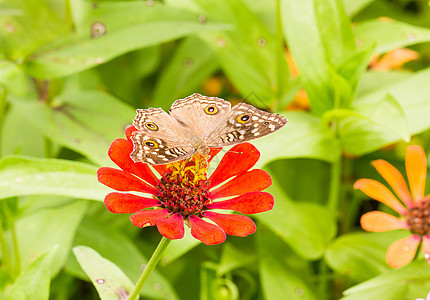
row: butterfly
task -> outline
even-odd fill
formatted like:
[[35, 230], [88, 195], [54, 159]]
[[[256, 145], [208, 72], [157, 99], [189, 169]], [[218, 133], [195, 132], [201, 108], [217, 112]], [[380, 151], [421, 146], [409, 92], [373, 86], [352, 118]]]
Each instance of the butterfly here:
[[152, 165], [165, 164], [185, 159], [192, 156], [196, 152], [207, 157], [211, 147], [222, 147], [237, 144], [267, 135], [280, 129], [287, 123], [287, 119], [281, 115], [260, 110], [249, 104], [240, 103], [232, 107], [229, 102], [217, 97], [208, 97], [196, 93], [183, 99], [176, 100], [169, 109], [170, 115], [160, 108], [137, 109], [137, 114], [132, 125], [138, 130], [133, 132], [131, 139], [133, 143], [133, 151], [130, 156], [134, 162], [143, 162]]

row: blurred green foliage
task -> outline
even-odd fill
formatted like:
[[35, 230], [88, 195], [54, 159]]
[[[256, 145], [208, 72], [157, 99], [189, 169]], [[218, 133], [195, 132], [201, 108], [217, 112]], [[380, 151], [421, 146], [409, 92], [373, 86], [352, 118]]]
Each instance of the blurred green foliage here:
[[[131, 123], [136, 108], [159, 107], [168, 109], [173, 101], [195, 92], [224, 98], [233, 102], [245, 101], [264, 109], [281, 113], [289, 119], [287, 126], [277, 133], [253, 142], [262, 153], [258, 166], [270, 171], [274, 184], [267, 190], [275, 196], [275, 209], [256, 216], [257, 233], [247, 238], [228, 237], [223, 245], [205, 247], [187, 234], [185, 238], [171, 243], [161, 263], [148, 280], [141, 294], [146, 299], [393, 299], [414, 299], [430, 292], [430, 269], [421, 256], [403, 269], [392, 270], [385, 264], [385, 252], [390, 243], [403, 236], [403, 232], [369, 233], [360, 231], [358, 221], [362, 213], [374, 209], [375, 204], [352, 189], [353, 182], [360, 177], [379, 178], [369, 164], [372, 159], [384, 158], [401, 167], [406, 143], [421, 144], [428, 153], [430, 149], [430, 10], [425, 0], [271, 0], [267, 1], [235, 0], [94, 1], [80, 0], [0, 0], [0, 194], [2, 267], [0, 271], [0, 299], [116, 299], [111, 290], [97, 290], [87, 281], [103, 274], [113, 285], [130, 286], [137, 278], [160, 237], [156, 229], [135, 229], [124, 215], [112, 215], [101, 202], [109, 190], [96, 181], [96, 167], [112, 165], [106, 152], [114, 139], [124, 137], [124, 129]], [[378, 59], [394, 50], [407, 47], [417, 52], [417, 58], [403, 66], [391, 56], [388, 67], [378, 69]]]

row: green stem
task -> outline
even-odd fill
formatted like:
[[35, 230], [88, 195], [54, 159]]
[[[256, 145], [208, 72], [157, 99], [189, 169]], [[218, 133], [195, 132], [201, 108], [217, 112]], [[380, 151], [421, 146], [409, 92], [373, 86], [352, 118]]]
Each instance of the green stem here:
[[9, 271], [10, 276], [13, 278], [15, 278], [15, 272], [11, 261], [7, 244], [5, 237], [5, 232], [1, 223], [0, 225], [0, 247], [2, 254], [3, 262], [6, 266], [6, 267]]
[[127, 299], [130, 300], [134, 300], [138, 299], [140, 291], [150, 274], [154, 269], [161, 258], [164, 252], [169, 244], [171, 240], [164, 237], [162, 237], [162, 238], [156, 249], [150, 259], [138, 280], [136, 283], [134, 288]]
[[[332, 217], [336, 217], [339, 205], [340, 195], [341, 177], [342, 163], [342, 156], [340, 155], [331, 163], [331, 172], [329, 190], [328, 201], [327, 206], [330, 212]], [[328, 275], [329, 269], [323, 258], [319, 263], [319, 278], [318, 293], [322, 299], [328, 298], [330, 280]], [[338, 138], [337, 132], [338, 128], [336, 123], [334, 123], [332, 128], [334, 133], [334, 138]]]
[[332, 163], [331, 167], [330, 186], [328, 201], [328, 207], [331, 212], [332, 212], [333, 216], [336, 216], [337, 211], [339, 204], [340, 183], [341, 179], [341, 157], [339, 157]]
[[319, 262], [318, 268], [319, 278], [318, 290], [317, 291], [320, 299], [328, 299], [327, 294], [328, 296], [328, 285], [329, 281], [328, 276], [328, 270], [327, 265], [324, 260], [325, 259], [321, 259]]
[[[2, 128], [6, 111], [6, 105], [7, 107], [6, 100], [6, 90], [1, 85], [0, 88], [0, 128]], [[1, 148], [1, 136], [2, 132], [0, 129], [0, 150]], [[1, 152], [0, 155], [1, 157]]]
[[54, 147], [52, 142], [49, 138], [45, 137], [44, 138], [44, 142], [45, 156], [46, 158], [50, 158], [54, 157]]
[[10, 227], [10, 229], [12, 237], [13, 248], [14, 254], [14, 267], [15, 273], [16, 275], [20, 274], [21, 270], [21, 265], [20, 256], [17, 238], [15, 227], [15, 222], [7, 205], [4, 205], [4, 208], [5, 218]]
[[14, 258], [15, 268], [16, 274], [20, 274], [21, 270], [21, 263], [19, 250], [16, 232], [14, 224], [14, 221], [11, 226], [11, 230], [13, 243], [14, 251]]

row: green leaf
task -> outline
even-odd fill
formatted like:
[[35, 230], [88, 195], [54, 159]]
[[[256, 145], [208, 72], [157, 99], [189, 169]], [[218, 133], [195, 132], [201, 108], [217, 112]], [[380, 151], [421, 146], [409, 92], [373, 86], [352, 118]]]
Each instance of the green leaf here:
[[201, 272], [200, 300], [239, 300], [239, 292], [237, 286], [230, 280], [226, 278], [220, 277], [217, 274], [217, 266], [211, 262], [202, 263]]
[[34, 126], [26, 126], [25, 130], [22, 129], [23, 124], [27, 124], [28, 120], [20, 108], [14, 105], [10, 105], [1, 127], [1, 140], [0, 145], [1, 147], [0, 152], [2, 156], [14, 154], [30, 155], [34, 157], [45, 157], [45, 146], [43, 134]]
[[68, 92], [55, 98], [51, 107], [45, 103], [18, 99], [14, 99], [14, 103], [22, 112], [30, 123], [37, 128], [46, 136], [56, 143], [58, 143], [86, 156], [93, 161], [102, 165], [107, 165], [112, 164], [107, 154], [110, 144], [117, 138], [125, 138], [124, 129], [131, 124], [135, 114], [133, 109], [116, 98], [105, 93], [94, 91], [79, 91], [75, 92]]
[[134, 286], [130, 280], [115, 264], [104, 258], [94, 250], [89, 247], [83, 246], [78, 246], [73, 248], [73, 251], [80, 265], [89, 277], [96, 288], [101, 299], [105, 300], [110, 299], [119, 299], [126, 298], [131, 292]]
[[342, 1], [336, 0], [328, 0], [324, 1], [314, 1], [315, 11], [320, 33], [329, 61], [336, 68], [348, 58], [355, 50], [355, 41], [350, 22], [344, 10]]
[[373, 52], [373, 48], [368, 48], [361, 51], [357, 51], [347, 59], [340, 65], [339, 65], [337, 70], [337, 74], [333, 75], [333, 83], [336, 88], [336, 96], [339, 102], [339, 107], [349, 108], [351, 103], [355, 97], [359, 83], [361, 80], [362, 76], [366, 71]]
[[35, 195], [54, 195], [78, 198], [98, 200], [103, 200], [107, 193], [109, 193], [109, 189], [98, 182], [96, 174], [97, 168], [88, 164], [56, 159], [42, 159], [19, 156], [9, 156], [0, 161], [0, 199], [14, 196]]
[[[332, 79], [337, 77], [335, 70], [354, 54], [355, 48], [353, 37], [349, 21], [343, 9], [342, 3], [338, 0], [320, 1], [304, 0], [306, 1], [283, 0], [281, 8], [284, 34], [292, 54], [296, 62], [313, 111], [318, 114], [344, 103], [348, 103], [353, 93], [348, 93], [345, 99], [335, 99], [341, 95], [336, 84]], [[355, 90], [350, 87], [350, 91]]]
[[192, 94], [202, 83], [206, 79], [218, 68], [219, 64], [217, 60], [213, 49], [197, 37], [189, 37], [182, 42], [171, 59], [169, 63], [162, 73], [157, 82], [152, 99], [151, 104], [156, 107], [161, 107], [168, 110], [173, 101], [178, 98], [185, 97]]
[[307, 259], [316, 259], [322, 256], [324, 251], [336, 232], [336, 226], [334, 216], [331, 215], [327, 208], [315, 203], [295, 203], [284, 193], [276, 180], [273, 180], [273, 184], [266, 191], [274, 195], [275, 203], [273, 210], [254, 216], [278, 235], [300, 256]]
[[[257, 238], [258, 243], [259, 263], [259, 270], [263, 292], [266, 299], [277, 299], [281, 297], [284, 299], [317, 299], [314, 294], [315, 287], [312, 287], [309, 283], [309, 279], [312, 275], [310, 264], [296, 255], [291, 249], [282, 242], [266, 228], [260, 226]], [[320, 299], [325, 297], [319, 295]]]
[[393, 269], [369, 280], [355, 286], [345, 291], [344, 293], [347, 297], [341, 298], [346, 300], [371, 299], [385, 299], [389, 300], [402, 299], [415, 299], [418, 297], [425, 297], [430, 289], [430, 279], [429, 266], [426, 260], [422, 259], [411, 263], [400, 269]]
[[0, 43], [2, 46], [2, 50], [8, 58], [21, 63], [39, 47], [55, 38], [59, 35], [65, 33], [67, 27], [60, 19], [50, 8], [46, 1], [40, 0], [27, 1], [15, 0], [3, 1], [0, 5], [0, 11], [9, 11], [10, 13], [0, 15]]
[[0, 85], [4, 86], [9, 94], [21, 95], [25, 95], [27, 93], [28, 81], [27, 77], [25, 73], [22, 69], [22, 67], [7, 60], [0, 60]]
[[376, 0], [343, 0], [343, 2], [347, 15], [352, 16], [356, 15], [358, 13], [365, 8], [372, 2]]
[[16, 224], [17, 236], [21, 261], [23, 266], [29, 265], [33, 261], [34, 257], [49, 249], [55, 245], [60, 245], [54, 257], [51, 268], [51, 274], [54, 275], [58, 272], [65, 262], [68, 255], [78, 226], [82, 218], [86, 211], [87, 203], [82, 201], [64, 204], [58, 207], [42, 209], [19, 219]]
[[341, 142], [345, 151], [355, 154], [377, 149], [380, 147], [383, 140], [379, 135], [382, 132], [388, 136], [395, 135], [397, 140], [402, 139], [407, 142], [411, 139], [405, 113], [399, 103], [390, 94], [384, 98], [375, 102], [363, 104], [358, 106], [354, 105], [353, 112], [358, 114], [355, 116], [348, 116], [340, 122], [339, 130], [339, 134]]
[[375, 53], [383, 53], [393, 49], [400, 48], [416, 44], [430, 41], [430, 29], [411, 25], [401, 22], [393, 20], [372, 20], [368, 21], [365, 21], [357, 25], [354, 29], [355, 35], [356, 35], [357, 45], [360, 48], [364, 47], [367, 48], [371, 46], [376, 45]]
[[283, 0], [281, 4], [282, 21], [284, 34], [291, 52], [297, 64], [307, 92], [312, 109], [317, 113], [321, 113], [333, 107], [333, 92], [329, 84], [330, 73], [325, 54], [324, 43], [320, 34], [314, 6], [314, 1], [310, 0], [301, 1], [287, 0]]
[[[101, 65], [96, 69], [90, 69], [93, 70], [97, 70], [106, 87], [111, 94], [131, 105], [137, 107], [141, 106], [143, 101], [152, 96], [147, 94], [147, 91], [144, 84], [142, 84], [160, 66], [162, 47], [158, 46], [154, 46], [137, 50], [118, 57], [107, 63]], [[152, 89], [152, 83], [147, 83]], [[94, 88], [99, 90], [99, 87]]]
[[[132, 282], [136, 282], [138, 278], [142, 273], [142, 269], [148, 261], [137, 247], [134, 241], [121, 232], [110, 226], [110, 224], [100, 222], [100, 217], [96, 213], [96, 217], [83, 219], [84, 220], [79, 228], [74, 241], [74, 245], [84, 245], [90, 247], [99, 253], [105, 258], [113, 263], [121, 269], [128, 277]], [[146, 298], [173, 300], [178, 298], [172, 286], [166, 278], [160, 274], [159, 270], [154, 270], [146, 282], [140, 294]], [[87, 277], [82, 271], [75, 259], [69, 257], [66, 267], [67, 271], [77, 277], [86, 281]], [[127, 220], [128, 216], [122, 216]], [[151, 252], [155, 249], [155, 244]]]
[[[404, 79], [383, 87], [355, 100], [353, 104], [354, 109], [359, 112], [363, 108], [367, 112], [374, 122], [380, 125], [371, 124], [367, 120], [354, 118], [348, 118], [343, 121], [341, 125], [342, 129], [341, 137], [344, 150], [352, 154], [359, 155], [365, 154], [402, 139], [398, 132], [406, 133], [405, 123], [402, 119], [402, 114], [405, 115], [408, 133], [412, 135], [422, 132], [430, 127], [430, 120], [427, 115], [430, 115], [430, 101], [428, 101], [428, 95], [430, 92], [430, 86], [427, 84], [430, 79], [430, 67]], [[379, 126], [391, 117], [391, 116], [385, 112], [383, 106], [390, 107], [390, 112], [395, 112], [395, 116], [392, 117], [390, 123], [396, 131], [387, 130], [387, 126]], [[381, 100], [386, 100], [387, 95], [391, 95], [386, 103], [381, 103]], [[400, 106], [392, 101], [393, 97]], [[367, 117], [365, 111], [363, 111], [363, 116]], [[400, 120], [399, 125], [394, 123]], [[371, 109], [374, 105], [376, 110]]]
[[6, 300], [14, 300], [18, 299], [23, 300], [28, 299], [49, 300], [49, 292], [51, 272], [50, 273], [52, 259], [59, 246], [55, 245], [49, 250], [39, 255], [19, 276], [11, 287]]
[[270, 162], [278, 159], [303, 157], [312, 158], [328, 161], [334, 161], [340, 156], [340, 148], [338, 142], [334, 137], [328, 127], [323, 127], [319, 118], [308, 113], [300, 112], [288, 112], [283, 115], [289, 119], [288, 123], [281, 130], [262, 139], [258, 139], [252, 142], [258, 149], [261, 153], [261, 157], [256, 166], [262, 166]]
[[332, 269], [341, 274], [348, 276], [357, 281], [363, 281], [379, 275], [391, 269], [385, 262], [385, 256], [388, 248], [391, 243], [407, 235], [405, 231], [392, 231], [381, 233], [349, 233], [338, 238], [330, 245], [325, 254], [325, 259]]
[[286, 92], [288, 81], [289, 72], [282, 48], [282, 40], [271, 33], [268, 29], [249, 8], [242, 0], [225, 1], [207, 0], [198, 0], [197, 2], [207, 18], [230, 24], [231, 30], [204, 33], [199, 35], [211, 46], [215, 49], [220, 59], [221, 66], [228, 77], [247, 101], [255, 105], [273, 108]]
[[369, 70], [363, 74], [360, 79], [357, 91], [357, 98], [365, 97], [365, 95], [378, 90], [382, 88], [407, 79], [414, 74], [410, 71], [404, 70], [398, 70], [376, 71]]
[[92, 2], [82, 1], [71, 1], [72, 13], [76, 30], [76, 36], [71, 36], [60, 44], [56, 43], [37, 53], [27, 65], [27, 71], [32, 75], [39, 78], [54, 78], [68, 75], [96, 66], [124, 53], [137, 49], [156, 45], [195, 33], [203, 31], [226, 28], [219, 24], [215, 24], [210, 20], [200, 23], [197, 14], [165, 6], [156, 2], [149, 6], [145, 2], [133, 1], [122, 1], [98, 2], [95, 7]]

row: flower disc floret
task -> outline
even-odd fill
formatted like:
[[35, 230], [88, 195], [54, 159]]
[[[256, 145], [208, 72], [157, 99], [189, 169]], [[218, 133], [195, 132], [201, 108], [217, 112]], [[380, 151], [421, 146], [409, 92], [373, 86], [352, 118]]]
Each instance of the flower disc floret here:
[[186, 174], [187, 180], [180, 176], [176, 176], [170, 172], [166, 172], [161, 179], [157, 186], [159, 192], [156, 197], [167, 210], [171, 213], [178, 213], [187, 218], [190, 215], [200, 215], [205, 205], [211, 204], [209, 188], [209, 182], [206, 180], [199, 180], [196, 182], [193, 180], [194, 174]]
[[411, 232], [418, 235], [423, 236], [430, 236], [430, 201], [428, 199], [421, 201], [420, 205], [409, 210], [405, 218], [409, 226]]

